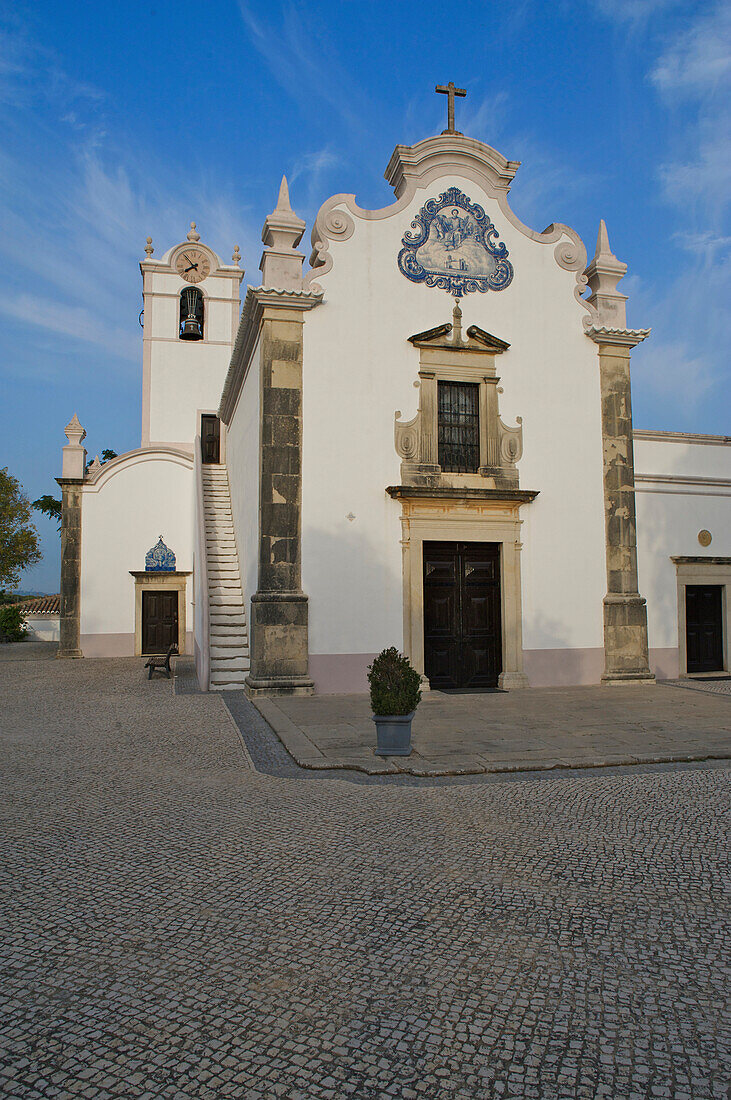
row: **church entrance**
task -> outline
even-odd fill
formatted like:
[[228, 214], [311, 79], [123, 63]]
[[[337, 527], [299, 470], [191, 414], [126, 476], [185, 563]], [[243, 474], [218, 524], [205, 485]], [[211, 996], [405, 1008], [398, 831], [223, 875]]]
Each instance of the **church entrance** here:
[[217, 416], [204, 414], [201, 418], [201, 459], [203, 464], [220, 464], [220, 421]]
[[500, 543], [456, 543], [424, 541], [423, 546], [424, 575], [423, 586], [425, 673], [434, 689], [496, 689], [502, 668], [501, 598], [500, 583]]
[[153, 590], [142, 593], [142, 655], [165, 654], [170, 646], [178, 643], [178, 591]]
[[687, 585], [685, 589], [686, 597], [686, 617], [687, 673], [715, 672], [723, 671], [723, 662], [722, 585]]

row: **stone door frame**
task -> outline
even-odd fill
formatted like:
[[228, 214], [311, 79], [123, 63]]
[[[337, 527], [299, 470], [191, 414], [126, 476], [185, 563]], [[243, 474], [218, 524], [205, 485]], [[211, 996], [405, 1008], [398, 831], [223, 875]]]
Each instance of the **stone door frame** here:
[[507, 501], [496, 501], [475, 503], [438, 500], [402, 500], [402, 546], [404, 651], [417, 671], [424, 677], [423, 542], [457, 542], [496, 543], [500, 545], [502, 644], [502, 671], [497, 684], [502, 688], [528, 687], [528, 680], [523, 671], [521, 573], [520, 504]]
[[731, 641], [731, 557], [674, 556], [671, 558], [676, 568], [678, 626], [678, 644], [679, 674], [680, 678], [708, 677], [709, 673], [687, 673], [686, 597], [685, 586], [697, 586], [716, 585], [722, 588], [723, 671], [727, 673], [731, 672], [729, 649]]
[[156, 590], [169, 592], [174, 589], [178, 594], [178, 654], [185, 654], [187, 589], [187, 578], [192, 575], [190, 571], [161, 572], [145, 571], [129, 571], [135, 582], [135, 630], [134, 655], [138, 657], [143, 656], [142, 643], [142, 593]]

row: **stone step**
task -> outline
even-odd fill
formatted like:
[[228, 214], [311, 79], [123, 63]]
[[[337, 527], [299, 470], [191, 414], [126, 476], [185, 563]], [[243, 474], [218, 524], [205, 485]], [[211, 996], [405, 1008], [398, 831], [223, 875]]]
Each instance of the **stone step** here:
[[245, 674], [249, 671], [249, 667], [238, 670], [222, 671], [211, 669], [211, 685], [229, 685], [238, 684], [243, 687], [245, 678]]
[[248, 645], [241, 642], [235, 642], [232, 640], [228, 643], [218, 641], [211, 644], [210, 652], [212, 657], [224, 659], [237, 659], [241, 657], [248, 657], [249, 651]]
[[221, 615], [211, 614], [209, 627], [211, 636], [244, 636], [247, 632], [247, 624], [243, 611], [236, 612], [238, 613], [227, 615]]
[[211, 668], [215, 667], [217, 671], [234, 671], [243, 669], [246, 664], [248, 667], [248, 654], [238, 653], [232, 652], [232, 656], [224, 656], [211, 654]]
[[243, 649], [248, 649], [248, 635], [245, 627], [239, 626], [233, 627], [227, 631], [224, 627], [217, 626], [211, 628], [209, 641], [211, 646], [226, 648], [231, 647]]
[[213, 594], [209, 596], [209, 607], [243, 607], [243, 599], [240, 593], [232, 594]]

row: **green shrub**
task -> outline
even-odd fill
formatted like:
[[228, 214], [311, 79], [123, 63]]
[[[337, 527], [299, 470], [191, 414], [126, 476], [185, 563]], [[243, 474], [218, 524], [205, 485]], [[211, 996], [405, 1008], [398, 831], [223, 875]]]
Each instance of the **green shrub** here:
[[11, 606], [0, 607], [0, 638], [11, 641], [20, 641], [25, 635], [25, 619], [19, 608]]
[[375, 715], [405, 715], [415, 710], [421, 700], [420, 677], [410, 664], [407, 658], [399, 653], [394, 646], [382, 651], [368, 668], [368, 677], [372, 710]]

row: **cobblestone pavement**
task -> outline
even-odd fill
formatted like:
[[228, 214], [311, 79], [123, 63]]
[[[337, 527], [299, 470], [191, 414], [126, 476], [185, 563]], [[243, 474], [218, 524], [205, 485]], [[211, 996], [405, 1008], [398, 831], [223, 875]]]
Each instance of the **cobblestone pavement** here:
[[176, 695], [167, 679], [145, 680], [141, 661], [24, 661], [2, 663], [0, 685], [4, 902], [0, 1093], [16, 1100], [39, 1097], [336, 1100], [455, 1100], [504, 1098], [725, 1099], [731, 1078], [725, 996], [728, 976], [725, 838], [729, 768], [717, 765], [447, 781], [346, 782], [323, 773], [305, 782], [256, 772], [220, 696]]

